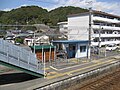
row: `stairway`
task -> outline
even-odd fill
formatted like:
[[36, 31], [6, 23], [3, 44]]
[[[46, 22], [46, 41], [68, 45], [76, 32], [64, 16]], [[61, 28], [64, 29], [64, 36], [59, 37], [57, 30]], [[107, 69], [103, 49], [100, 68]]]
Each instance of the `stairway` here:
[[1, 39], [0, 40], [0, 64], [13, 68], [19, 70], [24, 71], [26, 73], [39, 77], [43, 77], [44, 75], [43, 67], [45, 67], [41, 64], [40, 66], [40, 62], [39, 64], [35, 54], [29, 51], [28, 51], [25, 49], [21, 47], [14, 45], [13, 44]]

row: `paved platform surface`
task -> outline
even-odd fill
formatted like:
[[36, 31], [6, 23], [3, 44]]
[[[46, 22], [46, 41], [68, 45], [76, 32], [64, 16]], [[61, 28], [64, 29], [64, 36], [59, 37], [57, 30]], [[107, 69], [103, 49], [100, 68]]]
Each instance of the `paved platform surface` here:
[[58, 63], [46, 64], [45, 70], [46, 74], [46, 77], [44, 78], [38, 78], [31, 80], [17, 83], [13, 83], [0, 85], [0, 90], [32, 90], [36, 88], [38, 88], [51, 83], [61, 80], [66, 78], [71, 77], [78, 74], [82, 74], [83, 73], [100, 67], [106, 65], [120, 61], [120, 54], [116, 55], [115, 55], [104, 58], [101, 58], [97, 57], [97, 59], [88, 60], [86, 59], [71, 59], [68, 61], [64, 61], [60, 63], [56, 62]]

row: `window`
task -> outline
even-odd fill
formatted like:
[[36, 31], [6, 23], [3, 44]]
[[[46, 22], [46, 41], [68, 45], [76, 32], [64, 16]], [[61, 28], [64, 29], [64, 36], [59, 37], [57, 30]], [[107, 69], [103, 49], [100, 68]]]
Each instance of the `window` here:
[[96, 38], [95, 37], [94, 42], [98, 42], [99, 40], [100, 39]]
[[80, 46], [80, 52], [86, 52], [86, 46]]

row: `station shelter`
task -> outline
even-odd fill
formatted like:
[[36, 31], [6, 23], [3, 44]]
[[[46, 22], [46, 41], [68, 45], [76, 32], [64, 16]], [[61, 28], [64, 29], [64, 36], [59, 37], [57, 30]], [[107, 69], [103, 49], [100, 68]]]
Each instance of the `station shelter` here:
[[90, 53], [88, 49], [89, 41], [74, 40], [58, 40], [56, 41], [52, 41], [53, 45], [56, 46], [56, 51], [61, 53], [66, 52], [64, 53], [68, 53], [66, 54], [68, 59], [71, 58], [78, 58], [87, 57], [89, 55], [90, 57]]
[[[55, 46], [49, 45], [41, 45], [37, 46], [30, 46], [32, 50], [33, 53], [35, 48], [35, 54], [36, 52], [37, 59], [43, 62], [44, 58], [46, 62], [51, 61], [53, 61], [55, 58]], [[45, 55], [44, 56], [44, 54], [45, 54]]]

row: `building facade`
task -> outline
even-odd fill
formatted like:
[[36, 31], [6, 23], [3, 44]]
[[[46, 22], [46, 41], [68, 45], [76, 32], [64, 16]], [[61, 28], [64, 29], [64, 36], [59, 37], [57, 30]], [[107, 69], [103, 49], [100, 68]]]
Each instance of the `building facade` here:
[[[120, 16], [115, 15], [106, 13], [105, 12], [97, 11], [92, 11], [91, 18], [91, 22], [92, 26], [91, 31], [91, 40], [92, 40], [91, 44], [94, 46], [98, 46], [100, 44], [102, 46], [109, 44], [114, 44], [119, 45], [120, 43]], [[83, 13], [71, 15], [68, 16], [68, 40], [89, 40], [89, 12], [85, 12], [87, 13]]]

